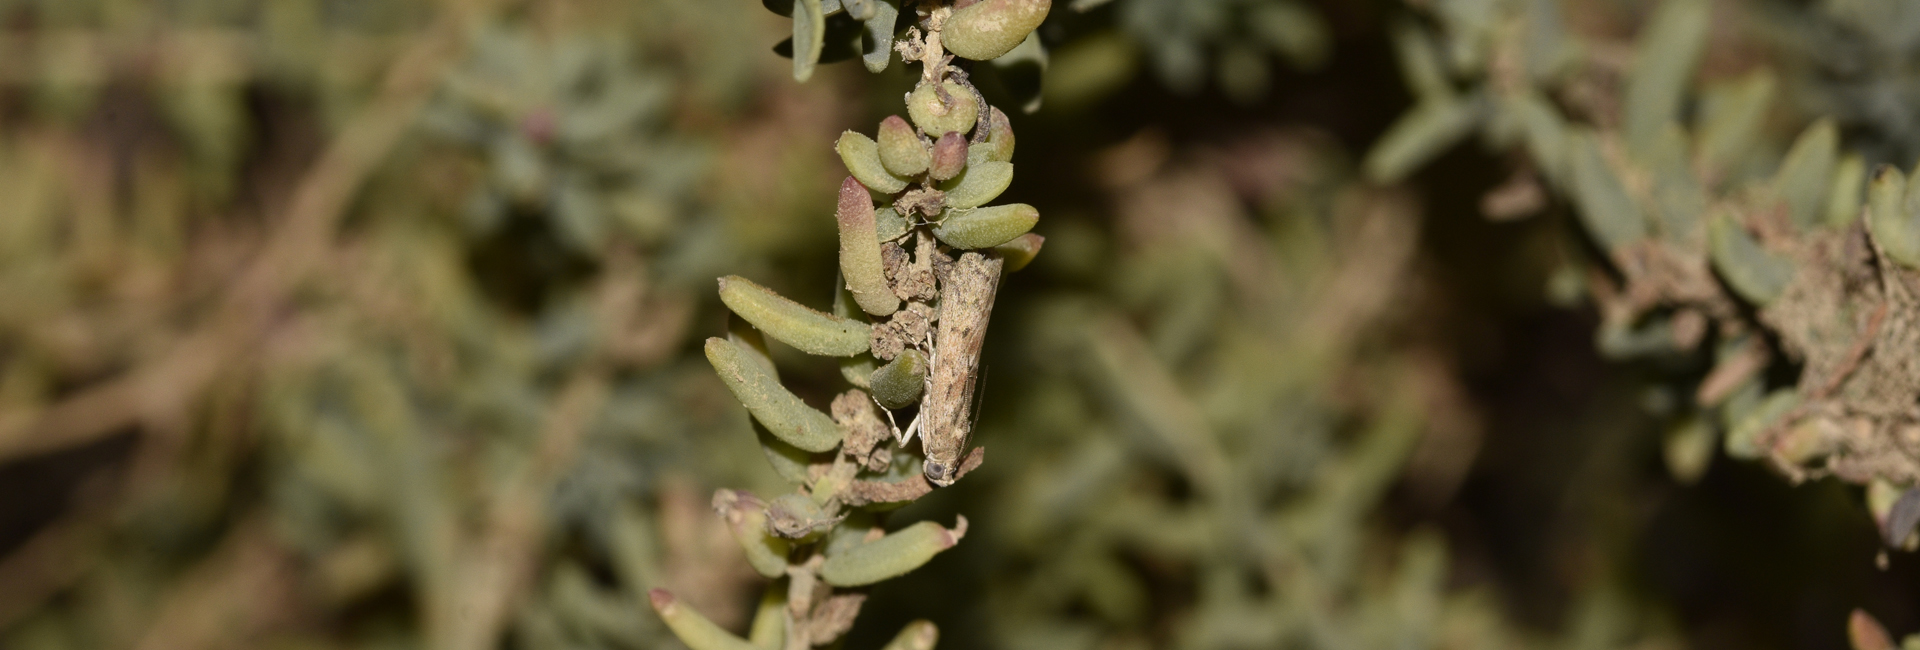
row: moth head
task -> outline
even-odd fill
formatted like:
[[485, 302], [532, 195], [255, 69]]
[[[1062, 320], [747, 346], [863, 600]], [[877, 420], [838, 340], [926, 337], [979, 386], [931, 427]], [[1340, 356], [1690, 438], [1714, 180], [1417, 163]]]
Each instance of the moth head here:
[[945, 487], [951, 485], [955, 480], [958, 467], [958, 463], [948, 463], [932, 459], [928, 459], [923, 466], [923, 473], [929, 482], [938, 487]]

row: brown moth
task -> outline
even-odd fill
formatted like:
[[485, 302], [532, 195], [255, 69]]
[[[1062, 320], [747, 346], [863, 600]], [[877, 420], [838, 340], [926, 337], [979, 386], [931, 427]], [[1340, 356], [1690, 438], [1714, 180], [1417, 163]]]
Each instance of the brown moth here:
[[970, 251], [962, 254], [941, 279], [941, 302], [932, 365], [923, 407], [922, 440], [926, 458], [923, 470], [928, 481], [937, 486], [948, 486], [956, 479], [971, 433], [970, 414], [980, 353], [1001, 275], [1003, 262], [996, 254]]

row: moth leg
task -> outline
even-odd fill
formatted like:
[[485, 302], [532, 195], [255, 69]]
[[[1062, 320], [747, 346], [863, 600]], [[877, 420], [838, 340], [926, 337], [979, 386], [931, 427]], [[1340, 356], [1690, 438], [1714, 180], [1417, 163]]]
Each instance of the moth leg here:
[[911, 441], [916, 435], [921, 425], [922, 419], [920, 415], [916, 414], [915, 418], [910, 422], [909, 426], [899, 439], [899, 444], [903, 447]]
[[879, 404], [878, 399], [869, 396], [871, 401], [885, 414], [889, 422], [889, 425], [894, 438], [902, 440], [902, 444], [904, 445], [905, 436], [897, 424], [892, 411]]

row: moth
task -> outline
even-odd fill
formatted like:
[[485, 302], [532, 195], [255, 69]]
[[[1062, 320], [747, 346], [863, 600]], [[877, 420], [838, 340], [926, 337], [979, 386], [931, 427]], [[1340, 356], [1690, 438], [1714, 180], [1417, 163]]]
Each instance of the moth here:
[[954, 483], [968, 445], [972, 427], [970, 415], [977, 378], [979, 357], [994, 303], [1004, 261], [996, 254], [970, 251], [961, 254], [941, 281], [941, 304], [928, 384], [922, 407], [921, 438], [926, 457], [922, 472], [930, 483], [943, 487]]

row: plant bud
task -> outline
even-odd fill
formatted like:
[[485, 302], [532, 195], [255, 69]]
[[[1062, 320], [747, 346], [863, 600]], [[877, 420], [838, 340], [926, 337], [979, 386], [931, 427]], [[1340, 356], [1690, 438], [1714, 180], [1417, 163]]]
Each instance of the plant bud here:
[[1013, 174], [1013, 165], [1007, 162], [987, 161], [975, 166], [966, 168], [960, 176], [941, 187], [945, 194], [945, 202], [948, 207], [956, 209], [975, 208], [984, 205], [1000, 195], [1010, 185]]
[[988, 248], [1003, 244], [1031, 230], [1039, 218], [1037, 209], [1025, 204], [1010, 204], [963, 211], [950, 211], [945, 219], [933, 227], [933, 233], [942, 242], [959, 249], [971, 249]]
[[905, 349], [894, 360], [874, 371], [869, 378], [873, 398], [883, 407], [891, 410], [904, 408], [918, 402], [923, 391], [927, 368], [927, 359], [918, 349]]
[[702, 615], [681, 603], [668, 591], [656, 588], [649, 591], [649, 599], [652, 606], [674, 634], [691, 650], [759, 650], [753, 644], [724, 630]]
[[871, 328], [864, 323], [820, 312], [790, 300], [764, 287], [738, 276], [728, 276], [719, 279], [719, 295], [727, 307], [767, 335], [809, 354], [840, 357], [852, 356], [867, 351]]
[[930, 161], [928, 148], [905, 120], [896, 115], [887, 118], [880, 123], [877, 135], [878, 152], [885, 169], [894, 175], [902, 177], [913, 177], [926, 171]]
[[1029, 264], [1039, 253], [1046, 239], [1038, 234], [1029, 232], [1000, 245], [995, 246], [994, 250], [1005, 260], [1004, 272], [1010, 273], [1020, 270]]
[[892, 291], [884, 272], [877, 233], [875, 210], [867, 190], [851, 176], [844, 180], [840, 192], [836, 216], [840, 238], [840, 267], [845, 286], [863, 311], [876, 316], [888, 316], [899, 307], [899, 300]]
[[935, 523], [923, 521], [885, 536], [879, 539], [827, 557], [820, 569], [820, 576], [827, 584], [840, 587], [854, 587], [868, 585], [905, 574], [923, 565], [938, 553], [952, 547], [965, 533], [966, 521], [963, 515], [953, 530], [946, 529]]
[[1046, 18], [1051, 4], [1050, 0], [981, 0], [956, 10], [947, 21], [942, 36], [944, 46], [959, 57], [975, 60], [987, 60], [999, 57], [1020, 44]]
[[811, 452], [825, 452], [839, 445], [843, 435], [838, 425], [826, 414], [805, 404], [801, 399], [785, 389], [777, 380], [751, 359], [742, 347], [727, 340], [715, 337], [708, 339], [705, 345], [706, 356], [724, 383], [755, 419], [780, 440], [801, 450]]
[[949, 131], [937, 140], [933, 149], [929, 171], [931, 176], [937, 181], [944, 181], [959, 175], [967, 166], [968, 145], [966, 139], [957, 132]]
[[933, 650], [938, 640], [938, 628], [928, 620], [916, 620], [904, 626], [901, 630], [882, 650]]
[[907, 98], [908, 111], [913, 123], [929, 136], [939, 137], [949, 132], [956, 132], [965, 135], [974, 128], [978, 115], [978, 105], [971, 91], [951, 81], [944, 81], [941, 85], [950, 103], [944, 103], [932, 84], [921, 83]]
[[750, 565], [765, 578], [776, 578], [784, 575], [788, 565], [787, 558], [792, 546], [787, 540], [767, 535], [765, 504], [752, 494], [744, 491], [721, 489], [714, 494], [713, 507], [728, 525], [730, 531], [744, 551]]
[[836, 143], [836, 149], [850, 174], [868, 188], [877, 193], [891, 195], [907, 188], [908, 181], [888, 172], [880, 157], [877, 143], [863, 134], [852, 131], [845, 131]]

